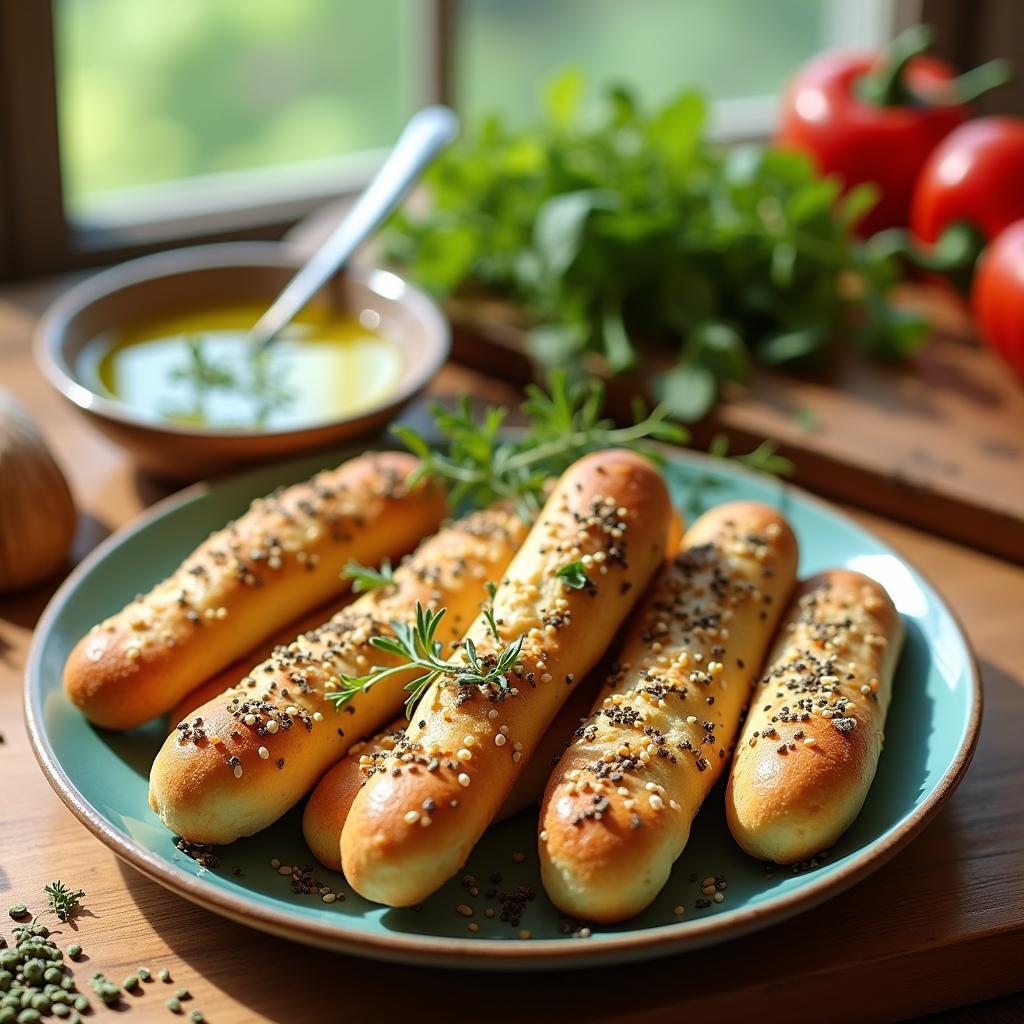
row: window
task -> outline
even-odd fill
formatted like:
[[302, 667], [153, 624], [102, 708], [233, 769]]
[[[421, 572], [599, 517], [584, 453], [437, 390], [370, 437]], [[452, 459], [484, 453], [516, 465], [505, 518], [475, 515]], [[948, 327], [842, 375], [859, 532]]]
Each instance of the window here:
[[224, 191], [244, 185], [239, 172], [252, 172], [252, 182], [279, 181], [284, 189], [327, 183], [332, 174], [344, 180], [353, 157], [388, 146], [419, 99], [415, 47], [416, 0], [289, 0], [282, 2], [242, 0], [56, 0], [55, 22], [58, 116], [64, 207], [73, 221], [100, 223], [123, 222], [152, 204], [195, 203], [204, 191], [223, 199]]
[[0, 259], [7, 256], [7, 271], [27, 273], [98, 262], [174, 242], [214, 237], [274, 237], [316, 204], [359, 187], [413, 108], [443, 98], [470, 117], [495, 107], [520, 120], [533, 115], [542, 83], [570, 63], [583, 67], [594, 93], [607, 82], [624, 82], [650, 102], [691, 83], [715, 99], [715, 129], [725, 136], [756, 136], [769, 130], [777, 91], [800, 62], [827, 45], [873, 46], [890, 34], [897, 0], [563, 0], [54, 0], [0, 0]]

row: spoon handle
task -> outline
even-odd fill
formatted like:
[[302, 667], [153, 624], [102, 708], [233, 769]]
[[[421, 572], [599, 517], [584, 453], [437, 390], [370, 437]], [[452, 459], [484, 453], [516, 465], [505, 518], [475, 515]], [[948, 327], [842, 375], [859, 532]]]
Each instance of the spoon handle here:
[[251, 330], [249, 340], [261, 350], [265, 348], [383, 222], [430, 163], [458, 134], [459, 120], [452, 110], [442, 105], [433, 105], [418, 111], [409, 121], [381, 168], [326, 240], [289, 282]]

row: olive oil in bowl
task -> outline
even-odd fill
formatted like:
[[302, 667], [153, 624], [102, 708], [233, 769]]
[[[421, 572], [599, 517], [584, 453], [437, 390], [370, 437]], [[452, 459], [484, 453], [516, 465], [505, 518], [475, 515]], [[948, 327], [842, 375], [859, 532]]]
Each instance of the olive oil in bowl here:
[[378, 316], [368, 309], [357, 317], [336, 315], [322, 309], [308, 309], [261, 353], [252, 344], [247, 333], [263, 311], [259, 306], [235, 306], [139, 325], [100, 336], [83, 350], [81, 372], [93, 377], [103, 392], [150, 417], [211, 431], [286, 431], [353, 417], [386, 402], [399, 383], [404, 365], [399, 345], [375, 332]]

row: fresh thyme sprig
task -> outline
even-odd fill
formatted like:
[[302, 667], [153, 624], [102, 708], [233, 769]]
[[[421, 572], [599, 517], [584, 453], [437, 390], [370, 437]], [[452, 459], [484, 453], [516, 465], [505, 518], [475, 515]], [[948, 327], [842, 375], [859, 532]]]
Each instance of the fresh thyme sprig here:
[[535, 385], [528, 386], [522, 409], [528, 421], [524, 431], [505, 437], [501, 431], [507, 410], [490, 406], [479, 420], [472, 414], [468, 398], [464, 395], [454, 409], [438, 404], [431, 409], [437, 429], [448, 447], [446, 452], [437, 451], [420, 433], [405, 425], [397, 425], [392, 430], [422, 461], [416, 477], [430, 476], [449, 485], [451, 503], [456, 506], [465, 501], [479, 508], [498, 498], [511, 498], [526, 517], [539, 511], [546, 481], [561, 474], [568, 466], [586, 453], [611, 447], [625, 447], [641, 450], [655, 460], [660, 458], [656, 448], [645, 443], [654, 440], [682, 443], [690, 436], [684, 427], [670, 421], [668, 412], [661, 406], [648, 413], [637, 403], [634, 407], [634, 425], [619, 428], [601, 415], [604, 401], [603, 384], [593, 378], [571, 383], [563, 371], [555, 371], [550, 378], [550, 394]]
[[[709, 447], [709, 454], [716, 459], [731, 459], [744, 465], [748, 468], [774, 477], [788, 477], [794, 472], [792, 461], [778, 453], [777, 442], [766, 440], [750, 452], [738, 455], [730, 455], [728, 437], [722, 433], [714, 437]], [[685, 504], [689, 513], [699, 515], [708, 507], [709, 499], [708, 492], [720, 487], [727, 482], [726, 478], [707, 472], [700, 472], [691, 479]]]
[[485, 585], [490, 602], [482, 605], [482, 613], [487, 623], [491, 634], [495, 641], [500, 642], [501, 638], [494, 614], [494, 600], [497, 589], [496, 585], [489, 580]]
[[576, 560], [560, 567], [555, 574], [567, 588], [580, 590], [595, 586], [587, 573], [584, 563], [580, 560]]
[[[527, 398], [520, 408], [528, 420], [524, 429], [508, 435], [502, 431], [507, 409], [489, 406], [479, 418], [472, 414], [468, 397], [463, 396], [454, 409], [436, 403], [431, 410], [443, 450], [408, 425], [397, 425], [391, 429], [422, 461], [413, 479], [432, 477], [448, 485], [451, 504], [482, 507], [499, 498], [512, 499], [525, 519], [533, 518], [543, 503], [545, 483], [585, 454], [610, 447], [625, 447], [640, 451], [659, 464], [665, 461], [663, 452], [652, 441], [685, 443], [690, 436], [685, 427], [670, 421], [663, 405], [648, 413], [640, 401], [633, 402], [633, 425], [620, 427], [601, 415], [604, 399], [603, 384], [593, 377], [571, 383], [563, 370], [551, 374], [548, 393], [536, 385], [527, 386]], [[711, 442], [710, 455], [734, 459], [752, 469], [776, 476], [788, 476], [793, 470], [792, 462], [777, 454], [777, 444], [767, 440], [749, 453], [729, 456], [727, 437], [720, 435]]]
[[778, 443], [771, 440], [765, 440], [749, 453], [730, 456], [730, 446], [728, 436], [719, 433], [713, 438], [709, 448], [709, 453], [712, 457], [725, 459], [731, 458], [753, 470], [773, 476], [787, 477], [793, 474], [795, 468], [792, 461], [778, 453]]
[[382, 680], [416, 667], [421, 673], [404, 687], [410, 694], [406, 702], [406, 716], [411, 720], [414, 708], [429, 686], [438, 679], [444, 679], [452, 686], [485, 686], [497, 683], [503, 690], [509, 688], [506, 676], [520, 661], [524, 637], [520, 637], [491, 655], [480, 655], [472, 639], [464, 640], [465, 661], [449, 661], [441, 658], [442, 644], [436, 637], [437, 629], [447, 610], [443, 608], [434, 613], [417, 602], [414, 623], [391, 621], [393, 636], [377, 636], [370, 640], [375, 648], [400, 659], [399, 663], [390, 667], [374, 667], [364, 676], [340, 675], [340, 688], [328, 694], [327, 698], [339, 709], [349, 702], [356, 694], [367, 691]]
[[341, 574], [342, 578], [352, 580], [352, 591], [357, 594], [393, 585], [394, 581], [393, 569], [390, 560], [385, 558], [382, 562], [379, 571], [351, 560], [346, 564]]
[[80, 901], [85, 895], [84, 890], [74, 890], [59, 880], [55, 880], [44, 886], [43, 891], [47, 895], [49, 903], [49, 911], [55, 915], [63, 922], [67, 922], [72, 914], [78, 906]]

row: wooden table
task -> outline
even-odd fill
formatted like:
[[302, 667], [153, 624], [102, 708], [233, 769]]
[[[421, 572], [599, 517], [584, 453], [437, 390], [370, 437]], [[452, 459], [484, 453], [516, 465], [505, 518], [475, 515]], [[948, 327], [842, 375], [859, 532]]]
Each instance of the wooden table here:
[[[34, 625], [54, 586], [0, 602], [0, 836], [0, 907], [24, 898], [38, 900], [43, 883], [61, 876], [89, 894], [77, 931], [90, 959], [75, 972], [83, 982], [96, 970], [119, 980], [141, 963], [165, 967], [195, 995], [187, 1009], [201, 1008], [210, 1022], [389, 1019], [590, 1020], [632, 1022], [707, 1019], [729, 1022], [753, 1013], [760, 1021], [891, 1021], [985, 1000], [1024, 988], [1024, 805], [1021, 750], [1024, 720], [1024, 569], [870, 514], [854, 512], [855, 517], [925, 570], [960, 615], [980, 658], [985, 689], [985, 721], [977, 755], [964, 783], [923, 836], [868, 880], [817, 910], [728, 945], [623, 970], [516, 976], [403, 968], [316, 951], [247, 930], [183, 901], [127, 867], [87, 832], [53, 794], [33, 760], [21, 721], [22, 668]], [[166, 492], [164, 487], [136, 474], [122, 453], [98, 436], [51, 394], [31, 364], [27, 343], [40, 306], [52, 293], [52, 285], [0, 290], [0, 380], [32, 408], [70, 478], [81, 512], [75, 559]], [[438, 394], [466, 390], [495, 401], [516, 401], [507, 385], [450, 365], [434, 384]], [[1024, 1000], [1011, 998], [940, 1019], [994, 1022], [1024, 1020]], [[130, 1000], [136, 1019], [168, 1020], [160, 985]]]

